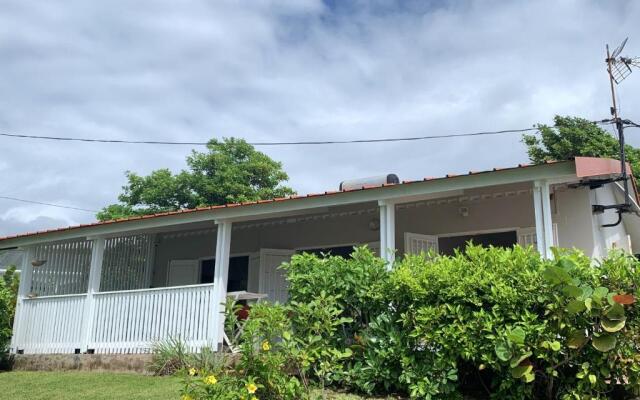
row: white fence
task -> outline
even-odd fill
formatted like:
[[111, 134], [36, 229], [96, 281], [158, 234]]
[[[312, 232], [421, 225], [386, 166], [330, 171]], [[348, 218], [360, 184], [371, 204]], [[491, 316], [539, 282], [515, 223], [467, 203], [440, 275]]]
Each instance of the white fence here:
[[114, 292], [96, 293], [93, 327], [88, 348], [94, 348], [97, 353], [127, 353], [148, 352], [152, 342], [172, 337], [180, 337], [192, 350], [206, 345], [209, 337], [209, 314], [211, 307], [213, 284], [188, 286]]
[[[148, 353], [153, 342], [171, 337], [180, 338], [192, 350], [196, 350], [208, 344], [211, 337], [210, 316], [213, 291], [213, 284], [151, 289], [95, 293], [94, 298], [94, 307], [93, 320], [87, 348], [94, 349], [96, 353]], [[77, 295], [51, 296], [25, 300], [20, 312], [22, 320], [15, 342], [16, 348], [22, 350], [26, 353], [72, 353], [81, 347], [82, 324], [84, 320], [87, 294]]]
[[79, 346], [81, 339], [81, 329], [86, 297], [86, 293], [79, 295], [71, 295], [51, 296], [24, 300], [20, 313], [21, 322], [16, 333], [15, 345], [19, 349], [24, 349], [24, 353], [73, 353]]

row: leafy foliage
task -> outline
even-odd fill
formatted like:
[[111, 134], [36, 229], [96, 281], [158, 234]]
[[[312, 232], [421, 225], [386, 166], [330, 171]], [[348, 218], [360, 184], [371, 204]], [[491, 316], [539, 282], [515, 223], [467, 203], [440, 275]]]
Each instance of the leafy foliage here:
[[17, 282], [14, 286], [13, 273], [15, 271], [15, 267], [12, 273], [9, 273], [9, 276], [3, 276], [0, 280], [0, 370], [7, 368], [9, 360], [7, 353], [12, 334], [13, 319], [15, 314], [17, 287]]
[[[617, 138], [599, 126], [585, 119], [574, 117], [555, 116], [554, 121], [554, 126], [538, 125], [540, 132], [540, 137], [533, 135], [524, 135], [523, 140], [528, 149], [529, 158], [535, 163], [541, 163], [551, 160], [565, 160], [578, 156], [603, 157], [619, 159], [619, 144]], [[640, 173], [640, 150], [627, 144], [625, 148], [627, 160], [630, 164], [634, 174]]]
[[[186, 377], [184, 394], [195, 399], [231, 398], [310, 399], [310, 386], [335, 386], [372, 394], [394, 393], [422, 399], [460, 399], [469, 394], [476, 398], [515, 399], [589, 399], [622, 398], [640, 390], [640, 320], [636, 306], [640, 277], [637, 260], [619, 253], [597, 265], [579, 252], [556, 250], [554, 260], [544, 260], [531, 248], [502, 249], [470, 246], [453, 256], [408, 256], [397, 262], [392, 271], [386, 271], [384, 263], [365, 248], [359, 248], [351, 258], [296, 255], [287, 266], [291, 301], [285, 305], [258, 304], [254, 306], [239, 338], [240, 358], [231, 370], [213, 372], [216, 379], [215, 389], [204, 380], [213, 373], [203, 370]], [[229, 306], [230, 318], [238, 317], [233, 306]], [[222, 393], [233, 393], [237, 397], [224, 397]]]
[[190, 368], [195, 368], [199, 370], [219, 370], [224, 366], [227, 360], [224, 354], [212, 351], [213, 349], [206, 347], [201, 348], [199, 353], [194, 353], [190, 352], [184, 341], [177, 337], [171, 337], [166, 340], [155, 342], [152, 347], [152, 359], [147, 366], [147, 369], [155, 375], [171, 375], [183, 370]]
[[4, 283], [4, 288], [9, 291], [10, 295], [10, 299], [8, 307], [9, 310], [8, 315], [10, 322], [10, 327], [13, 327], [14, 320], [19, 286], [19, 275], [16, 270], [16, 266], [9, 266], [1, 278]]
[[[301, 368], [302, 351], [292, 339], [291, 322], [288, 309], [278, 304], [260, 303], [251, 308], [251, 318], [244, 324], [238, 345], [240, 350], [240, 355], [233, 367], [213, 369], [189, 367], [183, 369], [184, 382], [183, 399], [249, 399], [256, 398], [280, 400], [304, 399], [308, 397], [308, 388], [304, 387], [298, 376], [304, 377], [304, 372]], [[227, 321], [238, 317], [233, 307], [227, 307], [227, 312], [232, 311], [232, 315], [227, 315]]]
[[[390, 274], [366, 249], [359, 249], [353, 258], [297, 256], [286, 266], [289, 276], [291, 297], [297, 302], [310, 302], [327, 292], [338, 298], [336, 305], [343, 310], [334, 319], [361, 315], [357, 308], [365, 309], [367, 317], [345, 323], [343, 332], [337, 335], [322, 335], [323, 345], [343, 349], [353, 349], [350, 357], [335, 360], [331, 384], [350, 387], [370, 394], [396, 392], [405, 393], [414, 398], [461, 398], [466, 391], [494, 398], [599, 398], [615, 389], [635, 390], [640, 363], [637, 353], [637, 316], [634, 306], [639, 274], [634, 259], [620, 254], [594, 267], [591, 260], [577, 252], [557, 251], [554, 261], [541, 259], [534, 250], [517, 247], [510, 249], [470, 247], [454, 256], [408, 256], [398, 262]], [[294, 324], [294, 334], [304, 331], [301, 321]], [[358, 299], [348, 303], [345, 298]], [[312, 317], [307, 324], [315, 323]]]
[[175, 175], [168, 169], [153, 170], [148, 176], [142, 176], [130, 171], [126, 172], [127, 182], [118, 198], [120, 203], [106, 206], [97, 215], [98, 220], [105, 220], [195, 207], [282, 197], [294, 193], [292, 189], [281, 184], [289, 178], [282, 168], [282, 164], [273, 160], [263, 153], [259, 151], [242, 139], [229, 138], [221, 141], [213, 139], [208, 143], [206, 152], [193, 151], [186, 161], [188, 168]]

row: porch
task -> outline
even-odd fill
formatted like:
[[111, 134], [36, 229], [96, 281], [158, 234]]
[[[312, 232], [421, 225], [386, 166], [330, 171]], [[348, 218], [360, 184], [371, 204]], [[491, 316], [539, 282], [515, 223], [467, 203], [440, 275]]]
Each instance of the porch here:
[[383, 200], [309, 209], [297, 213], [246, 220], [204, 221], [120, 235], [89, 237], [47, 243], [27, 247], [12, 348], [17, 353], [131, 353], [148, 352], [153, 341], [179, 336], [191, 350], [196, 350], [206, 345], [220, 348], [223, 335], [222, 303], [229, 293], [241, 291], [259, 294], [269, 301], [285, 302], [287, 298], [287, 283], [280, 265], [296, 253], [305, 251], [320, 254], [348, 255], [354, 245], [367, 245], [391, 263], [396, 256], [430, 250], [450, 253], [470, 240], [483, 245], [510, 246], [514, 244], [533, 245], [546, 255], [549, 246], [539, 244], [537, 237], [549, 237], [549, 245], [557, 240], [557, 226], [550, 223], [552, 211], [548, 189], [527, 182], [468, 190], [449, 191], [432, 195], [407, 197], [393, 201]]

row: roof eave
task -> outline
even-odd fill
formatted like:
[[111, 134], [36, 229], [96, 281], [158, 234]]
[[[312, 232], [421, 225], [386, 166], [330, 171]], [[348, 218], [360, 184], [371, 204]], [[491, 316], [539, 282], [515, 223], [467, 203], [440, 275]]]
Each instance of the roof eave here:
[[190, 211], [139, 219], [75, 227], [0, 240], [0, 249], [14, 247], [23, 247], [45, 242], [65, 240], [84, 237], [107, 236], [151, 230], [179, 225], [209, 221], [213, 223], [222, 220], [256, 220], [274, 217], [279, 214], [295, 212], [324, 207], [346, 205], [380, 200], [393, 201], [401, 201], [412, 196], [434, 194], [444, 192], [546, 179], [555, 181], [576, 179], [576, 169], [574, 160], [554, 163], [482, 172], [399, 184], [312, 196], [304, 196], [284, 201], [268, 201], [252, 204]]

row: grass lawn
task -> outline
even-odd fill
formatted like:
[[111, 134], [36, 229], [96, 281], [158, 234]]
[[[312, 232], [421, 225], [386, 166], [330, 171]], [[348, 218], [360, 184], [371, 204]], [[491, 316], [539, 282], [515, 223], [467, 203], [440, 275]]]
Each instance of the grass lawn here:
[[139, 400], [153, 399], [162, 400], [168, 399], [177, 400], [181, 384], [177, 378], [169, 377], [155, 377], [127, 374], [80, 372], [9, 372], [0, 374], [0, 398], [19, 400], [61, 400], [80, 399], [109, 400], [116, 399]]
[[[0, 374], [0, 398], [16, 400], [81, 400], [85, 399], [98, 400], [122, 399], [127, 400], [144, 400], [148, 399], [159, 400], [177, 400], [181, 385], [179, 379], [172, 377], [156, 377], [127, 374], [88, 372], [8, 372]], [[330, 393], [327, 398], [334, 400], [360, 400], [364, 398], [354, 395]]]

